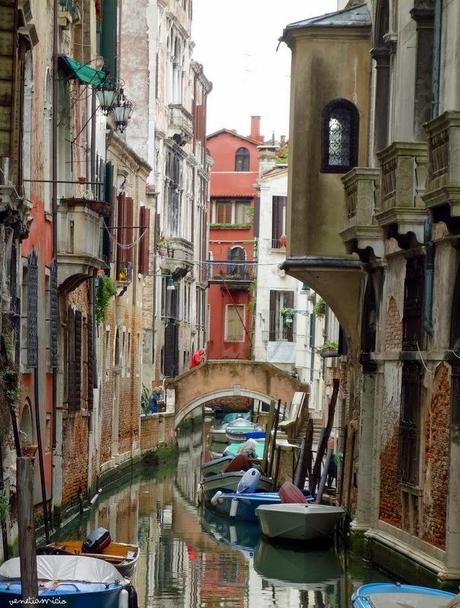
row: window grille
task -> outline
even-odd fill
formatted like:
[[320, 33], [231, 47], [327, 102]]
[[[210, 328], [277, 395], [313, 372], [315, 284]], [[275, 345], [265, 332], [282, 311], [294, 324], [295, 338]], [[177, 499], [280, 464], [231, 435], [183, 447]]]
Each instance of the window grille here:
[[359, 113], [356, 107], [350, 102], [346, 100], [335, 100], [327, 105], [323, 113], [323, 132], [322, 137], [323, 145], [322, 166], [321, 170], [324, 172], [339, 173], [344, 173], [348, 171], [357, 164], [358, 154]]

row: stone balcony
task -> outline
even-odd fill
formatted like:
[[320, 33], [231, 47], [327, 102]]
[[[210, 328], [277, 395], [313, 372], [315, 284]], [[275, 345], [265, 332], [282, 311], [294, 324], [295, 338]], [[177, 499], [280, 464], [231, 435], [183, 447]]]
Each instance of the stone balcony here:
[[435, 221], [445, 219], [446, 215], [453, 217], [460, 217], [460, 111], [448, 111], [426, 124], [429, 142], [429, 153], [427, 186], [423, 199], [427, 209], [430, 209]]
[[169, 104], [168, 134], [171, 138], [175, 139], [179, 138], [182, 141], [178, 141], [179, 145], [188, 141], [193, 137], [193, 119], [191, 114], [185, 108], [182, 104]]
[[160, 263], [159, 263], [161, 270], [170, 273], [174, 278], [178, 279], [184, 276], [189, 272], [193, 270], [193, 261], [194, 253], [193, 244], [189, 241], [180, 237], [172, 237], [167, 240], [167, 245], [164, 249], [164, 254], [160, 256]]
[[103, 264], [101, 257], [101, 243], [102, 231], [101, 216], [109, 213], [109, 205], [103, 201], [98, 201], [81, 198], [61, 199], [58, 206], [57, 223], [58, 245], [58, 285], [69, 291], [74, 289], [85, 280], [96, 275], [97, 271]]
[[425, 190], [428, 160], [428, 152], [426, 142], [394, 142], [378, 154], [381, 167], [380, 197], [379, 210], [376, 214], [376, 219], [379, 225], [383, 227], [387, 237], [393, 236], [398, 237], [413, 233], [419, 242], [423, 242], [424, 223], [426, 216], [425, 205], [422, 199]]
[[383, 257], [383, 235], [381, 227], [377, 224], [375, 216], [378, 211], [380, 170], [364, 167], [356, 167], [342, 177], [345, 196], [345, 213], [344, 228], [340, 233], [348, 253], [356, 252], [365, 257], [369, 255], [371, 249], [376, 257]]

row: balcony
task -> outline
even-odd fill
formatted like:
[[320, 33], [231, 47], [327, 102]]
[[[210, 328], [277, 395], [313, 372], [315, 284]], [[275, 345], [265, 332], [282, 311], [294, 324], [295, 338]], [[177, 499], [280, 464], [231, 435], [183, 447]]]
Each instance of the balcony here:
[[10, 185], [0, 185], [0, 223], [8, 226], [14, 229], [17, 235], [21, 239], [28, 237], [30, 225], [32, 220], [30, 213], [32, 205], [28, 200], [23, 197], [19, 196], [14, 186]]
[[424, 241], [424, 223], [426, 216], [425, 206], [422, 199], [425, 189], [427, 173], [428, 155], [427, 145], [423, 142], [395, 142], [378, 154], [381, 167], [380, 207], [376, 217], [378, 224], [383, 227], [387, 237], [394, 236], [398, 238], [412, 232], [420, 243]]
[[161, 249], [165, 252], [160, 255], [160, 261], [159, 263], [161, 270], [170, 273], [174, 278], [178, 279], [184, 276], [189, 272], [193, 270], [193, 244], [188, 240], [178, 237], [173, 237], [168, 239], [166, 246]]
[[425, 125], [429, 139], [429, 158], [427, 188], [423, 198], [426, 208], [431, 210], [435, 221], [447, 219], [447, 216], [460, 217], [460, 161], [458, 152], [460, 148], [460, 112], [453, 111], [444, 113]]
[[70, 292], [85, 280], [96, 275], [97, 271], [103, 264], [101, 257], [101, 215], [106, 215], [110, 208], [106, 202], [102, 201], [89, 200], [84, 198], [69, 198], [60, 200], [58, 208], [57, 226], [58, 242], [58, 282], [60, 287]]
[[356, 167], [342, 177], [342, 181], [345, 194], [345, 214], [344, 227], [340, 234], [345, 244], [348, 253], [359, 253], [362, 258], [368, 256], [371, 249], [376, 257], [383, 257], [383, 236], [381, 228], [376, 222], [375, 215], [378, 210], [378, 202], [380, 171], [377, 169]]
[[193, 137], [193, 122], [192, 115], [186, 110], [182, 104], [169, 104], [169, 108], [168, 135], [176, 141], [179, 145], [183, 145]]
[[207, 261], [208, 269], [209, 284], [221, 284], [223, 288], [232, 291], [236, 291], [249, 290], [251, 284], [256, 278], [256, 262], [227, 261]]

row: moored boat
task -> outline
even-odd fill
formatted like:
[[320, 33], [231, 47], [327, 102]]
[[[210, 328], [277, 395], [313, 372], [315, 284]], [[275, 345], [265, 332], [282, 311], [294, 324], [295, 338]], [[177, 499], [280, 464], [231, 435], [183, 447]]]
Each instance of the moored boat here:
[[260, 522], [262, 534], [270, 538], [278, 538], [303, 541], [314, 540], [321, 540], [332, 537], [338, 524], [345, 514], [344, 508], [317, 504], [280, 503], [280, 504], [263, 505], [257, 508], [256, 512]]
[[217, 491], [210, 501], [210, 505], [218, 512], [234, 520], [238, 520], [252, 522], [257, 522], [258, 518], [255, 510], [262, 505], [277, 505], [281, 503], [280, 497], [278, 492], [257, 492], [247, 493], [227, 492]]
[[82, 550], [82, 540], [61, 540], [42, 546], [37, 549], [37, 554], [42, 555], [74, 555], [94, 558], [105, 561], [113, 565], [124, 578], [130, 579], [134, 574], [139, 557], [139, 546], [130, 544], [123, 543], [111, 542], [100, 551], [94, 553]]
[[[58, 604], [75, 608], [137, 608], [137, 598], [133, 588], [110, 563], [95, 558], [69, 555], [37, 555], [38, 596], [35, 604]], [[13, 558], [3, 563], [0, 567], [0, 606], [7, 606], [21, 603], [22, 590], [20, 566], [20, 558]]]
[[423, 587], [412, 585], [388, 583], [371, 583], [360, 586], [352, 596], [352, 608], [446, 608], [451, 600], [456, 596], [452, 593], [431, 588]]
[[233, 455], [220, 456], [222, 457], [215, 458], [201, 465], [201, 472], [203, 477], [207, 477], [215, 474], [224, 472], [225, 469], [230, 463], [233, 459]]
[[[235, 492], [239, 483], [244, 475], [245, 471], [232, 471], [234, 472], [216, 474], [202, 479], [200, 483], [200, 492], [205, 503], [208, 503], [219, 489], [224, 492]], [[271, 478], [261, 475], [257, 487], [257, 491], [272, 491], [273, 487], [273, 481]]]

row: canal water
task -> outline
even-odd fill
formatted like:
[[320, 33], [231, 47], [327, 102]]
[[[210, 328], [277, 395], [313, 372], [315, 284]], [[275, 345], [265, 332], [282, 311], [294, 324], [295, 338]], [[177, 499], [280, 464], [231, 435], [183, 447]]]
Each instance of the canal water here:
[[364, 582], [386, 579], [382, 574], [367, 567], [365, 563], [342, 550], [328, 549], [306, 551], [291, 545], [276, 545], [261, 539], [258, 524], [229, 524], [228, 520], [196, 506], [196, 491], [199, 480], [202, 451], [202, 432], [200, 428], [179, 437], [179, 456], [177, 464], [153, 468], [143, 467], [114, 491], [102, 494], [91, 511], [74, 520], [59, 532], [59, 538], [84, 537], [90, 529], [101, 526], [109, 529], [113, 538], [121, 542], [138, 543], [142, 549], [134, 581], [140, 608], [349, 608], [351, 593]]

